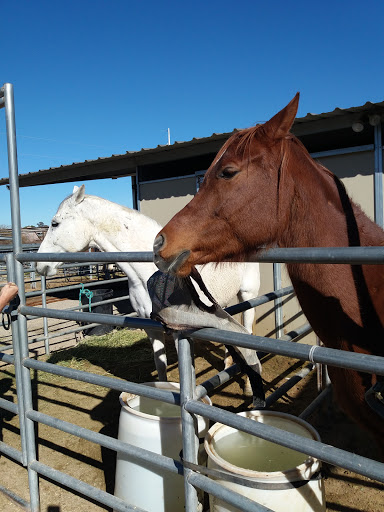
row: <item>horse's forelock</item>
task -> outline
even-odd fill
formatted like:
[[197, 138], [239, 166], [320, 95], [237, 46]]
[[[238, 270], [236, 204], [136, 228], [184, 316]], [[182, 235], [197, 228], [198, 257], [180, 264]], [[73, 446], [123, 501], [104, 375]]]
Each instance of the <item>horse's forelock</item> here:
[[250, 151], [251, 145], [254, 139], [256, 134], [262, 125], [258, 124], [252, 127], [238, 131], [232, 134], [223, 145], [221, 149], [216, 156], [214, 160], [212, 165], [216, 165], [221, 159], [229, 149], [234, 152], [235, 155], [244, 158], [247, 152], [248, 154], [248, 161], [250, 156]]

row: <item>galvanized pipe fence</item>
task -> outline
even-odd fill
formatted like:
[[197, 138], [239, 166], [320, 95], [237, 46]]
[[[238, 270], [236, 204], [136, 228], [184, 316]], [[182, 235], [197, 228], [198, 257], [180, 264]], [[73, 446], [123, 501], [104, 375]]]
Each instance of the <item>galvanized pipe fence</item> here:
[[[48, 277], [35, 275], [35, 262], [32, 261], [28, 263], [24, 262], [24, 274], [31, 274], [31, 280], [24, 278], [24, 285], [29, 284], [34, 291], [25, 292], [25, 298], [37, 297], [41, 297], [42, 307], [47, 307], [47, 296], [54, 295], [58, 293], [69, 292], [80, 290], [86, 286], [87, 291], [95, 288], [99, 289], [104, 286], [115, 285], [119, 283], [127, 283], [127, 277], [115, 277], [111, 278], [110, 275], [122, 275], [121, 271], [117, 272], [113, 271], [107, 273], [100, 271], [101, 263], [84, 262], [80, 267], [79, 264], [64, 264], [60, 266], [58, 275]], [[44, 347], [46, 355], [50, 353], [50, 340], [66, 337], [69, 339], [71, 335], [74, 335], [74, 341], [76, 334], [100, 325], [94, 322], [70, 328], [58, 325], [53, 333], [49, 330], [47, 317], [43, 317], [43, 333], [40, 337], [35, 335], [29, 338], [29, 343], [34, 344], [44, 340]], [[128, 286], [127, 293], [110, 299], [99, 300], [91, 305], [92, 308], [110, 304], [114, 305], [120, 302], [129, 301]], [[89, 304], [81, 305], [79, 296], [79, 304], [65, 309], [72, 310], [80, 310], [88, 308]], [[75, 283], [66, 285], [52, 286], [57, 280], [66, 281], [74, 280]], [[11, 344], [5, 345], [0, 344], [0, 350], [12, 350]], [[7, 271], [1, 271], [0, 276], [4, 276], [4, 284], [6, 283]], [[34, 316], [27, 316], [27, 321], [39, 318]], [[6, 256], [4, 254], [4, 268], [6, 268], [5, 262]], [[85, 282], [82, 278], [91, 279]], [[102, 277], [109, 274], [109, 278]], [[81, 269], [86, 269], [85, 274]]]
[[[188, 332], [178, 340], [179, 354], [180, 392], [162, 390], [131, 382], [64, 367], [33, 359], [28, 356], [28, 339], [27, 316], [66, 319], [132, 328], [149, 328], [162, 332], [162, 325], [149, 319], [114, 316], [76, 311], [59, 311], [45, 307], [39, 308], [26, 306], [23, 263], [36, 261], [95, 262], [152, 262], [152, 253], [28, 254], [22, 252], [13, 94], [12, 85], [6, 84], [0, 90], [0, 107], [5, 106], [7, 127], [14, 253], [0, 259], [7, 262], [8, 280], [15, 281], [19, 288], [20, 305], [12, 320], [13, 354], [0, 353], [0, 359], [15, 366], [17, 389], [17, 405], [0, 398], [0, 407], [19, 415], [21, 449], [16, 449], [0, 441], [0, 452], [27, 469], [29, 484], [29, 498], [28, 502], [11, 490], [0, 488], [5, 493], [32, 512], [40, 511], [39, 476], [48, 479], [117, 511], [137, 511], [137, 508], [108, 493], [53, 468], [37, 460], [35, 424], [40, 423], [122, 453], [158, 468], [182, 475], [185, 483], [185, 511], [197, 512], [197, 488], [217, 496], [243, 511], [266, 511], [271, 510], [224, 487], [219, 483], [188, 467], [186, 463], [197, 464], [197, 445], [195, 426], [195, 415], [202, 415], [214, 422], [220, 422], [262, 438], [299, 451], [384, 483], [384, 464], [286, 431], [256, 422], [202, 402], [198, 400], [219, 383], [231, 377], [231, 370], [219, 374], [197, 387], [193, 364], [193, 340], [208, 340], [308, 361], [310, 365], [293, 377], [293, 382], [305, 377], [315, 364], [324, 364], [384, 375], [384, 358], [292, 342], [304, 336], [311, 329], [307, 324], [283, 336], [279, 340], [212, 329], [202, 329]], [[30, 368], [128, 393], [140, 395], [180, 406], [183, 435], [183, 460], [174, 460], [148, 451], [42, 413], [33, 408]], [[284, 262], [355, 263], [384, 263], [384, 247], [367, 248], [342, 248], [274, 249], [258, 256], [255, 260], [276, 263]], [[244, 309], [269, 300], [276, 300], [293, 290], [285, 289], [243, 304]], [[237, 305], [230, 312], [240, 312], [242, 307]], [[278, 392], [274, 397], [269, 399], [269, 406], [278, 396]]]
[[[286, 432], [264, 426], [259, 429], [258, 424], [244, 418], [238, 423], [238, 416], [211, 406], [205, 406], [197, 400], [215, 385], [212, 381], [196, 387], [193, 373], [191, 339], [209, 340], [232, 345], [255, 349], [262, 352], [279, 354], [314, 363], [330, 364], [335, 366], [384, 375], [384, 361], [382, 357], [343, 352], [329, 348], [300, 344], [293, 344], [288, 340], [300, 338], [310, 330], [310, 326], [305, 326], [281, 338], [277, 344], [275, 339], [221, 331], [214, 329], [202, 329], [188, 333], [188, 338], [179, 339], [179, 357], [181, 389], [180, 394], [151, 388], [143, 385], [120, 381], [111, 377], [103, 377], [26, 358], [21, 363], [26, 368], [44, 371], [76, 380], [93, 383], [113, 389], [150, 397], [170, 403], [181, 404], [183, 428], [186, 433], [183, 444], [184, 459], [195, 464], [197, 460], [193, 414], [202, 414], [212, 420], [222, 422], [271, 441], [290, 447], [300, 447], [300, 451], [372, 478], [384, 482], [384, 465], [380, 463], [313, 441], [306, 442], [299, 436], [287, 437]], [[121, 327], [146, 328], [162, 331], [161, 325], [149, 319], [121, 317], [92, 313], [29, 307], [22, 304], [19, 308], [20, 316], [30, 315], [88, 322], [93, 320], [101, 324], [110, 324]], [[38, 421], [64, 431], [126, 453], [140, 453], [140, 449], [121, 447], [121, 443], [111, 438], [107, 439], [97, 434], [29, 409], [24, 413], [27, 420]], [[158, 467], [174, 467], [187, 478], [186, 489], [186, 510], [196, 510], [195, 505], [197, 497], [195, 487], [210, 489], [213, 494], [218, 493], [222, 496], [221, 491], [217, 489], [218, 484], [188, 469], [184, 471], [180, 468], [180, 460], [166, 463], [162, 461]], [[272, 300], [278, 295], [290, 294], [293, 290], [289, 287], [283, 291], [266, 295], [243, 304], [243, 309]], [[98, 495], [101, 503], [113, 507], [117, 510], [130, 510], [126, 504], [122, 505], [116, 498], [100, 491]], [[254, 503], [251, 508], [247, 500], [231, 496], [230, 502], [234, 501], [241, 510], [267, 510]], [[54, 477], [49, 476], [60, 485], [68, 486], [74, 484], [73, 478], [54, 470]], [[89, 497], [96, 495], [84, 482], [78, 482], [73, 489]], [[35, 461], [30, 467], [44, 477], [49, 474], [49, 468]], [[137, 261], [138, 255], [128, 253], [120, 253], [115, 255], [119, 261]], [[51, 255], [47, 254], [27, 255], [35, 261], [50, 261]], [[60, 255], [62, 259], [81, 258], [85, 256], [80, 254]], [[152, 253], [146, 253], [141, 256], [145, 261], [151, 261]], [[25, 260], [26, 254], [15, 255], [15, 260]], [[237, 305], [227, 309], [237, 312], [241, 310], [241, 306]], [[284, 250], [280, 250], [279, 260], [284, 257]], [[155, 461], [163, 456], [158, 456], [151, 459], [156, 467]], [[324, 261], [329, 261], [334, 257], [331, 253]], [[145, 460], [148, 455], [144, 453], [139, 459]], [[320, 257], [324, 259], [323, 250], [319, 250]], [[292, 382], [296, 384], [298, 376], [294, 376]], [[14, 454], [21, 461], [22, 454]], [[100, 256], [109, 258], [110, 254], [104, 254]]]

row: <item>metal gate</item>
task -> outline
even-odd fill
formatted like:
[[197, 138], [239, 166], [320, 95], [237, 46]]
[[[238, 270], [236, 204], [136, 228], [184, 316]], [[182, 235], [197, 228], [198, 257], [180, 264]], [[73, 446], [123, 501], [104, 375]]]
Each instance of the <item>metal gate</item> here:
[[[216, 496], [245, 512], [271, 510], [234, 492], [178, 461], [140, 449], [111, 437], [106, 436], [44, 414], [34, 409], [32, 399], [30, 369], [40, 370], [57, 375], [159, 400], [172, 404], [180, 405], [183, 435], [183, 460], [188, 463], [197, 464], [197, 447], [194, 416], [201, 415], [215, 422], [220, 422], [262, 438], [299, 451], [327, 462], [379, 481], [384, 483], [384, 464], [355, 454], [260, 423], [203, 403], [197, 400], [207, 393], [208, 384], [196, 386], [192, 360], [193, 339], [209, 340], [290, 357], [316, 364], [324, 364], [384, 375], [384, 358], [340, 351], [323, 347], [290, 343], [311, 328], [307, 325], [276, 340], [264, 337], [227, 332], [214, 329], [201, 329], [192, 333], [189, 338], [178, 339], [179, 352], [180, 393], [168, 391], [46, 363], [28, 357], [27, 315], [49, 318], [56, 318], [134, 328], [161, 330], [160, 324], [149, 319], [121, 317], [91, 313], [26, 307], [25, 296], [23, 263], [41, 261], [90, 262], [152, 262], [152, 253], [120, 253], [26, 254], [22, 252], [14, 105], [12, 84], [5, 84], [0, 90], [0, 107], [5, 107], [8, 148], [14, 253], [4, 256], [9, 279], [18, 285], [21, 303], [12, 320], [13, 355], [1, 353], [0, 359], [15, 366], [18, 402], [14, 404], [0, 397], [0, 407], [19, 416], [21, 443], [21, 451], [0, 442], [0, 452], [24, 466], [28, 472], [30, 499], [29, 504], [9, 490], [1, 489], [33, 512], [39, 511], [39, 475], [121, 512], [138, 510], [114, 496], [42, 463], [37, 460], [34, 424], [38, 422], [142, 460], [154, 466], [183, 476], [185, 488], [185, 511], [196, 512], [198, 504], [196, 488]], [[384, 248], [372, 248], [300, 249], [270, 250], [257, 260], [275, 263], [281, 262], [360, 263], [384, 263]], [[290, 287], [228, 309], [235, 313], [292, 292]], [[221, 383], [230, 377], [230, 373], [220, 372], [209, 384]], [[292, 383], [289, 383], [268, 398], [268, 406], [277, 399]], [[326, 389], [301, 416], [308, 414], [325, 394]]]

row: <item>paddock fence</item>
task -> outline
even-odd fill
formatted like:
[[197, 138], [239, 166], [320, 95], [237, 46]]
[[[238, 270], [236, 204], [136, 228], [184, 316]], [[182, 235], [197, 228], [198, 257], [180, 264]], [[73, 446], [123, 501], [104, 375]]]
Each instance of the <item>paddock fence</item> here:
[[[190, 468], [190, 464], [197, 464], [198, 443], [195, 428], [195, 415], [201, 415], [214, 422], [223, 423], [266, 440], [294, 449], [332, 464], [384, 483], [384, 464], [286, 431], [253, 421], [222, 409], [202, 403], [199, 399], [219, 384], [229, 379], [238, 369], [221, 372], [208, 381], [196, 386], [193, 363], [193, 340], [210, 340], [234, 346], [249, 348], [265, 353], [277, 354], [309, 362], [308, 369], [288, 382], [268, 400], [268, 407], [299, 378], [305, 378], [315, 365], [331, 365], [384, 376], [384, 357], [351, 353], [323, 347], [294, 343], [312, 328], [306, 324], [294, 331], [281, 336], [279, 340], [212, 329], [202, 329], [187, 333], [188, 337], [178, 339], [178, 355], [181, 393], [153, 388], [141, 384], [64, 367], [30, 358], [28, 350], [28, 317], [57, 318], [86, 323], [95, 323], [137, 329], [150, 329], [160, 332], [164, 329], [160, 324], [149, 319], [64, 310], [60, 311], [51, 308], [27, 306], [24, 279], [24, 264], [39, 261], [63, 261], [69, 264], [135, 262], [152, 262], [152, 253], [98, 253], [48, 254], [23, 253], [20, 232], [20, 214], [13, 92], [12, 84], [5, 84], [0, 90], [0, 107], [5, 106], [9, 163], [13, 240], [14, 252], [1, 257], [7, 268], [7, 278], [19, 286], [20, 306], [11, 312], [12, 326], [13, 354], [1, 352], [0, 359], [9, 364], [14, 365], [17, 385], [17, 405], [0, 397], [0, 407], [19, 416], [21, 450], [0, 442], [0, 452], [26, 469], [29, 483], [29, 502], [18, 496], [14, 490], [1, 488], [0, 490], [26, 509], [35, 512], [40, 511], [39, 478], [46, 478], [89, 499], [120, 512], [139, 509], [110, 494], [39, 461], [37, 455], [38, 441], [35, 434], [35, 424], [39, 423], [119, 452], [157, 468], [178, 474], [184, 479], [186, 512], [195, 512], [198, 508], [197, 488], [214, 495], [245, 512], [264, 512], [270, 509], [224, 487], [214, 480]], [[156, 454], [43, 413], [36, 409], [33, 404], [30, 369], [67, 377], [76, 381], [93, 383], [106, 388], [148, 397], [181, 407], [183, 460], [176, 460]], [[384, 264], [384, 247], [350, 248], [275, 249], [258, 256], [257, 260], [270, 263], [301, 262], [368, 264], [377, 263]], [[290, 288], [273, 292], [227, 309], [233, 314], [282, 297], [293, 292]], [[327, 386], [300, 416], [305, 418], [328, 392]]]
[[[85, 262], [81, 265], [77, 264], [63, 264], [55, 275], [47, 277], [38, 275], [35, 269], [35, 262], [23, 262], [24, 272], [25, 296], [28, 305], [47, 307], [47, 304], [55, 303], [56, 307], [72, 311], [93, 310], [100, 311], [101, 309], [114, 310], [114, 314], [125, 314], [136, 316], [130, 305], [126, 275], [114, 265], [95, 264], [91, 262]], [[94, 322], [90, 323], [75, 323], [71, 321], [57, 319], [52, 325], [47, 324], [49, 319], [28, 315], [28, 341], [31, 353], [36, 355], [49, 354], [53, 350], [73, 346], [81, 340], [84, 333], [90, 335], [100, 324]], [[2, 330], [0, 325], [2, 339], [0, 343], [0, 350], [7, 352], [12, 350], [12, 341], [11, 332], [8, 328], [11, 318], [6, 314]], [[2, 269], [0, 273], [0, 283], [8, 280], [8, 274], [5, 262], [2, 262]], [[103, 297], [113, 294], [112, 299]], [[109, 304], [110, 308], [103, 308]]]

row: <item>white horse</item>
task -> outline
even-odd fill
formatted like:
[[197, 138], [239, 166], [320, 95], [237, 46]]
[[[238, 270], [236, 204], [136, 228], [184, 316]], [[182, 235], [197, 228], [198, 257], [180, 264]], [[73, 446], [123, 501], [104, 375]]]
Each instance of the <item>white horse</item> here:
[[[97, 246], [102, 252], [152, 251], [154, 240], [161, 227], [156, 221], [136, 211], [96, 196], [85, 195], [85, 186], [74, 187], [73, 193], [61, 202], [38, 252], [47, 253], [80, 252], [91, 246]], [[223, 263], [203, 265], [199, 270], [208, 289], [222, 307], [227, 306], [236, 296], [242, 301], [257, 297], [260, 285], [259, 263]], [[152, 305], [147, 289], [147, 281], [152, 274], [158, 270], [154, 263], [137, 263], [119, 262], [119, 265], [128, 278], [130, 303], [139, 317], [149, 318], [152, 310]], [[164, 340], [159, 338], [153, 331], [147, 330], [147, 334], [152, 344], [156, 368], [159, 380], [166, 380], [167, 362], [164, 345]], [[60, 262], [39, 262], [36, 269], [40, 274], [49, 276], [55, 274]], [[251, 309], [243, 313], [244, 326], [251, 334], [255, 311]]]

